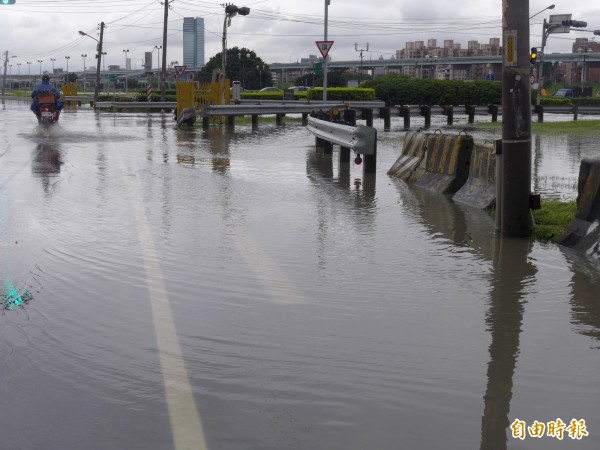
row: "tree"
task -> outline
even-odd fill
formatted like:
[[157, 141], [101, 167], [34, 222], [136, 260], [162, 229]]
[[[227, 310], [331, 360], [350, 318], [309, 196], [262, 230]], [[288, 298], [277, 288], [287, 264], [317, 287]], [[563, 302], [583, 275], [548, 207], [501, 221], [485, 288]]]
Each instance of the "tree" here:
[[[233, 47], [227, 50], [227, 65], [225, 69], [227, 78], [233, 81], [241, 81], [243, 89], [250, 90], [257, 90], [263, 87], [272, 85], [272, 75], [270, 70], [261, 58], [256, 55], [256, 53], [246, 48]], [[198, 80], [205, 82], [214, 81], [213, 75], [221, 71], [222, 65], [222, 51], [211, 58], [204, 67], [198, 74]]]
[[65, 74], [65, 78], [67, 83], [74, 83], [77, 81], [78, 77], [76, 73], [70, 72], [68, 73], [68, 77], [67, 79], [67, 74]]
[[[300, 77], [295, 80], [295, 85], [298, 86], [323, 87], [323, 76], [319, 76], [312, 74], [307, 74]], [[334, 70], [328, 72], [328, 87], [347, 87], [347, 78], [346, 74], [341, 71]]]

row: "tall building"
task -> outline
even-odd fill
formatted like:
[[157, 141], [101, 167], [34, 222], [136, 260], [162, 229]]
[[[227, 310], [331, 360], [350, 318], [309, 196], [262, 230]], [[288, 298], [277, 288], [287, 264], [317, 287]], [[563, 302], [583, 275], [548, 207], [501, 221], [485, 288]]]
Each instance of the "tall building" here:
[[191, 68], [199, 68], [205, 65], [205, 49], [204, 26], [204, 18], [199, 18], [185, 17], [183, 24], [183, 64], [187, 66], [188, 70]]

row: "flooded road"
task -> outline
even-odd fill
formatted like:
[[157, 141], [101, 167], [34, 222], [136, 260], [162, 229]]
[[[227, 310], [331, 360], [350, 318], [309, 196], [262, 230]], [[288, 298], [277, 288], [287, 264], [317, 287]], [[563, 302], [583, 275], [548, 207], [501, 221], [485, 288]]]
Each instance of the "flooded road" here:
[[[444, 197], [423, 192], [385, 175], [402, 149], [400, 123], [389, 133], [379, 132], [377, 174], [363, 177], [362, 166], [339, 166], [337, 157], [315, 152], [313, 136], [297, 121], [284, 125], [237, 126], [233, 132], [220, 128], [177, 130], [171, 114], [96, 113], [86, 109], [65, 112], [51, 137], [40, 135], [26, 104], [8, 103], [0, 111], [0, 270], [4, 290], [29, 291], [33, 298], [3, 310], [0, 319], [0, 449], [129, 449], [134, 450], [225, 449], [597, 449], [600, 445], [599, 401], [600, 277], [599, 264], [551, 244], [495, 238], [493, 219], [483, 212], [459, 206]], [[598, 152], [597, 142], [541, 138], [534, 154], [538, 185], [558, 198], [575, 198], [580, 158]], [[545, 425], [543, 436], [518, 438], [520, 423], [540, 433], [535, 421]], [[560, 421], [565, 423], [563, 440], [548, 431], [560, 429]]]

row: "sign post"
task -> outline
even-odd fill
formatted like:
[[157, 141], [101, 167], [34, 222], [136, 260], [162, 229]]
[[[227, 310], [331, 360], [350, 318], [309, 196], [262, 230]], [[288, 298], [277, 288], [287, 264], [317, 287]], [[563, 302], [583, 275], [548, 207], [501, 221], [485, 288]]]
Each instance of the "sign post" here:
[[[326, 50], [324, 58], [323, 67], [323, 102], [327, 102], [327, 58], [326, 56], [329, 51], [331, 44], [328, 44], [325, 50]], [[327, 34], [328, 26], [328, 7], [330, 3], [330, 0], [325, 0], [324, 25], [324, 36], [323, 43], [328, 43], [328, 32]], [[323, 56], [323, 51], [320, 46], [320, 50]]]

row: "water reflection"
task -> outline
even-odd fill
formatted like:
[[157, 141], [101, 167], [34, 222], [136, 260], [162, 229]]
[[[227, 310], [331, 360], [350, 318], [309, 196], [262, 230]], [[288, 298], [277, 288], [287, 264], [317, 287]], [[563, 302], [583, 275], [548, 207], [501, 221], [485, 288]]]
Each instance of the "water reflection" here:
[[507, 448], [510, 404], [512, 397], [513, 380], [519, 348], [519, 338], [522, 327], [526, 287], [534, 280], [537, 269], [529, 260], [530, 241], [505, 238], [497, 238], [490, 293], [489, 308], [485, 321], [491, 336], [486, 391], [484, 397], [484, 411], [482, 419], [481, 450], [503, 450]]
[[210, 145], [209, 150], [212, 156], [212, 167], [215, 172], [222, 174], [228, 173], [230, 169], [230, 142], [234, 131], [227, 127], [210, 127], [209, 129], [203, 132], [203, 138], [210, 140]]
[[[560, 247], [567, 261], [571, 267], [572, 276], [570, 285], [571, 289], [571, 297], [570, 301], [572, 322], [577, 332], [590, 337], [597, 341], [600, 341], [600, 273], [597, 261], [592, 260], [584, 255], [567, 248]], [[596, 345], [596, 349], [600, 349], [600, 345]]]
[[56, 142], [42, 142], [44, 143], [39, 143], [33, 153], [32, 162], [32, 172], [39, 175], [42, 181], [43, 189], [47, 192], [51, 185], [51, 177], [58, 175], [60, 173], [62, 161], [61, 160], [60, 145]]
[[465, 247], [480, 257], [482, 261], [491, 263], [489, 307], [484, 320], [491, 337], [486, 387], [482, 419], [480, 450], [503, 450], [507, 449], [510, 404], [512, 397], [513, 380], [519, 348], [519, 338], [522, 328], [526, 287], [535, 280], [536, 269], [529, 257], [531, 246], [530, 240], [511, 239], [496, 237], [492, 218], [482, 211], [456, 204], [445, 196], [432, 193], [398, 182], [398, 188], [405, 210], [427, 227], [434, 238], [449, 241], [454, 245]]
[[376, 173], [362, 173], [362, 177], [355, 177], [353, 181], [351, 175], [352, 162], [337, 162], [337, 177], [334, 170], [334, 159], [337, 159], [335, 153], [329, 154], [322, 151], [316, 151], [310, 150], [307, 154], [306, 164], [307, 168], [307, 177], [318, 186], [321, 181], [326, 181], [327, 185], [332, 185], [345, 191], [352, 188], [356, 195], [352, 197], [355, 202], [357, 207], [362, 208], [374, 209], [376, 200]]

